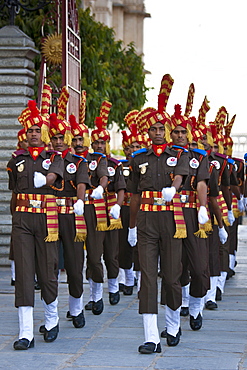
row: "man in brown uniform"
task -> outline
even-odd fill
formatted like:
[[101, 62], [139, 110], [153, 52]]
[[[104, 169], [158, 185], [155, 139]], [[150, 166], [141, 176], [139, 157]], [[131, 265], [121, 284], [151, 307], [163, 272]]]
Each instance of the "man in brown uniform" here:
[[[54, 112], [50, 116], [50, 131], [51, 141], [54, 149], [61, 152], [64, 160], [64, 181], [61, 189], [56, 189], [57, 202], [59, 217], [59, 235], [63, 245], [64, 266], [68, 277], [69, 297], [69, 310], [75, 328], [82, 328], [85, 324], [85, 320], [83, 310], [83, 288], [84, 242], [86, 238], [86, 226], [83, 214], [84, 212], [84, 201], [86, 188], [90, 188], [90, 180], [88, 174], [88, 166], [85, 158], [70, 153], [69, 149], [72, 137], [69, 124], [65, 119], [65, 111], [60, 112], [58, 108], [58, 116]], [[68, 97], [64, 90], [60, 96], [60, 100]]]
[[25, 350], [34, 346], [33, 327], [34, 283], [34, 276], [36, 271], [41, 290], [42, 299], [45, 309], [45, 327], [44, 340], [49, 343], [56, 339], [58, 332], [57, 292], [58, 252], [57, 246], [58, 234], [58, 222], [54, 192], [50, 185], [61, 186], [61, 180], [63, 176], [63, 162], [61, 156], [53, 152], [44, 151], [44, 141], [49, 142], [46, 128], [48, 123], [46, 117], [41, 115], [34, 101], [29, 101], [28, 106], [22, 113], [18, 120], [24, 125], [29, 145], [28, 151], [11, 159], [7, 166], [9, 177], [9, 189], [13, 191], [12, 199], [13, 219], [13, 225], [12, 234], [16, 272], [15, 295], [15, 304], [18, 308], [19, 322], [19, 340], [14, 343], [14, 349], [19, 350]]
[[[97, 228], [97, 243], [91, 244], [86, 243], [88, 252], [87, 257], [87, 277], [92, 279], [92, 294], [96, 296], [97, 301], [94, 300], [92, 310], [94, 314], [98, 314], [102, 312], [103, 308], [103, 302], [102, 298], [103, 292], [103, 267], [101, 261], [101, 257], [103, 256], [107, 271], [109, 298], [110, 305], [118, 304], [120, 298], [118, 282], [117, 278], [119, 271], [118, 255], [119, 249], [118, 231], [122, 226], [120, 216], [120, 210], [123, 202], [125, 189], [126, 185], [123, 176], [121, 163], [115, 159], [110, 157], [110, 151], [109, 147], [110, 135], [106, 129], [108, 114], [112, 103], [106, 102], [102, 103], [100, 116], [96, 118], [96, 129], [92, 131], [91, 135], [92, 147], [95, 153], [100, 153], [107, 156], [108, 180], [108, 184], [104, 192], [100, 198], [96, 194], [101, 210], [101, 218], [98, 217]], [[98, 311], [96, 302], [100, 303]], [[97, 205], [95, 204], [96, 215], [97, 213]], [[95, 197], [93, 192], [91, 197]]]
[[138, 114], [137, 119], [138, 129], [143, 133], [148, 132], [149, 137], [152, 141], [152, 146], [149, 150], [141, 149], [132, 161], [130, 178], [131, 184], [130, 190], [132, 194], [130, 208], [130, 224], [128, 240], [131, 245], [135, 245], [138, 239], [138, 248], [141, 272], [141, 287], [139, 293], [139, 313], [143, 315], [145, 342], [139, 348], [139, 353], [148, 354], [161, 351], [160, 341], [157, 324], [157, 314], [158, 310], [157, 293], [158, 260], [159, 254], [163, 262], [162, 274], [164, 279], [166, 297], [167, 345], [172, 346], [179, 344], [180, 334], [180, 310], [182, 295], [180, 282], [181, 270], [182, 239], [187, 234], [181, 206], [176, 193], [183, 181], [183, 177], [188, 176], [188, 158], [185, 150], [176, 151], [169, 148], [165, 142], [166, 123], [170, 123], [170, 117], [165, 111], [167, 101], [173, 81], [167, 74], [163, 79], [159, 96], [158, 110], [151, 108], [146, 108]]

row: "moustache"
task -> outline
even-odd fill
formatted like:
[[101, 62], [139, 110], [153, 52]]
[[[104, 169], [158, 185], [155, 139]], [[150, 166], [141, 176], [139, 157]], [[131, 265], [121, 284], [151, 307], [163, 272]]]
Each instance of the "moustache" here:
[[83, 146], [78, 145], [76, 146], [75, 147], [74, 149], [83, 149]]

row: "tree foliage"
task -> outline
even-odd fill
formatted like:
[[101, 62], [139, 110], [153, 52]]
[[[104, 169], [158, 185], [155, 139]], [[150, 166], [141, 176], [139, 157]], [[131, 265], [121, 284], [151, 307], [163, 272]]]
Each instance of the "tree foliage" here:
[[[107, 100], [112, 103], [112, 107], [109, 119], [109, 122], [115, 121], [121, 129], [125, 125], [123, 119], [128, 112], [133, 109], [141, 109], [146, 100], [146, 92], [148, 89], [145, 85], [145, 75], [144, 68], [141, 56], [137, 55], [133, 42], [124, 47], [122, 41], [116, 41], [114, 37], [114, 30], [95, 20], [90, 14], [89, 9], [84, 10], [80, 8], [78, 14], [81, 42], [81, 88], [87, 92], [87, 99], [86, 124], [90, 127], [94, 126], [95, 117], [99, 115], [100, 107], [103, 100]], [[29, 13], [20, 12], [16, 19], [16, 25], [25, 33], [34, 40], [36, 47], [40, 50], [41, 42], [43, 37], [42, 33], [47, 36], [56, 31], [56, 26], [50, 22], [44, 22], [48, 13], [51, 13], [54, 8], [54, 4], [48, 6], [44, 9]], [[37, 88], [39, 81], [39, 76], [41, 60], [41, 56], [35, 58], [36, 85], [35, 94], [37, 94]], [[52, 73], [51, 78], [56, 85], [60, 86], [61, 82], [61, 69], [55, 69]], [[7, 23], [3, 18], [0, 22], [1, 27]]]

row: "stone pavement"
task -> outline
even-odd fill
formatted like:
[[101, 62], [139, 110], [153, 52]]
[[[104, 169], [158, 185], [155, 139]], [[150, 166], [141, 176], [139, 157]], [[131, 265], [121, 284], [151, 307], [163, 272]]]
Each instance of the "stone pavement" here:
[[[113, 307], [109, 304], [106, 284], [104, 288], [104, 296], [105, 310], [99, 317], [85, 310], [86, 326], [81, 329], [75, 329], [70, 321], [65, 318], [68, 308], [67, 301], [68, 297], [66, 279], [65, 275], [62, 275], [59, 287], [59, 300], [60, 332], [56, 341], [52, 343], [45, 343], [39, 332], [39, 327], [43, 322], [43, 310], [40, 298], [40, 293], [36, 292], [36, 302], [34, 312], [34, 319], [35, 347], [26, 351], [14, 351], [12, 346], [14, 341], [18, 338], [18, 322], [17, 311], [14, 307], [14, 287], [10, 286], [10, 268], [0, 268], [0, 369], [17, 369], [34, 370], [45, 369], [58, 370], [62, 369], [117, 370], [142, 370], [146, 369], [179, 370], [243, 370], [247, 368], [247, 226], [241, 225], [239, 229], [239, 250], [237, 256], [236, 275], [226, 282], [226, 286], [222, 301], [218, 302], [218, 309], [214, 311], [203, 310], [203, 326], [201, 330], [195, 332], [190, 329], [188, 318], [181, 318], [182, 335], [179, 345], [175, 347], [167, 347], [165, 339], [161, 339], [162, 354], [142, 355], [137, 352], [138, 347], [143, 341], [142, 317], [138, 313], [138, 302], [135, 288], [133, 296], [122, 296], [119, 304]], [[160, 331], [163, 331], [165, 308], [160, 305], [158, 320]], [[85, 283], [84, 303], [87, 303], [89, 296], [89, 285]]]

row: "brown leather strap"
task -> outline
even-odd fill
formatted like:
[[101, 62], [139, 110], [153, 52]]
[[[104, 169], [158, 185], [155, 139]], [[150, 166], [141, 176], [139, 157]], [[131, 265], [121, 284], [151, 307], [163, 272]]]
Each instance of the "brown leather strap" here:
[[[16, 201], [16, 206], [23, 207], [34, 207], [34, 208], [36, 207], [32, 206], [31, 202], [35, 202], [33, 199], [30, 203], [30, 200], [20, 200], [20, 199]], [[46, 202], [42, 201], [38, 201], [36, 202], [40, 202], [40, 206], [36, 208], [45, 208], [46, 208]]]

